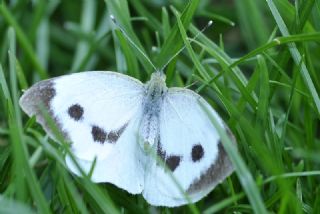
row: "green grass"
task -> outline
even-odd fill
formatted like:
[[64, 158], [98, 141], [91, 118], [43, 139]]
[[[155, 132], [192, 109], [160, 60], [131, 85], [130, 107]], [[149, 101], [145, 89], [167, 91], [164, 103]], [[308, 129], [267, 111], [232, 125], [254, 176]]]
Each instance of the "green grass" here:
[[[0, 198], [0, 213], [148, 213], [156, 209], [163, 213], [183, 212], [188, 213], [212, 213], [217, 212], [236, 213], [320, 213], [320, 99], [320, 61], [320, 0], [300, 1], [269, 0], [265, 1], [246, 0], [236, 1], [177, 1], [122, 1], [109, 0], [105, 1], [28, 1], [0, 2]], [[149, 63], [111, 23], [108, 14], [113, 14], [130, 37], [150, 58], [157, 67], [162, 67], [175, 52], [185, 45], [185, 50], [174, 59], [165, 70], [169, 86], [190, 87], [201, 95], [219, 112], [237, 138], [238, 152], [231, 147], [229, 140], [221, 131], [223, 143], [234, 164], [236, 172], [204, 198], [193, 206], [186, 206], [173, 209], [149, 207], [141, 195], [134, 196], [109, 184], [93, 184], [87, 177], [81, 178], [74, 176], [66, 169], [64, 161], [64, 147], [52, 141], [35, 121], [22, 113], [17, 103], [22, 91], [41, 79], [86, 70], [116, 70], [146, 82], [153, 70]], [[215, 23], [195, 40], [189, 39], [212, 18]]]

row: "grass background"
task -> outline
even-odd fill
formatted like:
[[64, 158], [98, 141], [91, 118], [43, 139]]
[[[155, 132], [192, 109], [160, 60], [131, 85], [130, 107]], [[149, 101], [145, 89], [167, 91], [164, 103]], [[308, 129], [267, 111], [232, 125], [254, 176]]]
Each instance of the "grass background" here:
[[[0, 8], [0, 213], [145, 213], [157, 211], [164, 213], [184, 212], [189, 213], [212, 213], [216, 212], [231, 213], [265, 213], [269, 211], [277, 213], [320, 213], [320, 129], [319, 125], [320, 107], [319, 95], [320, 83], [320, 45], [320, 0], [302, 1], [271, 0], [261, 1], [250, 0], [232, 1], [205, 0], [179, 1], [147, 1], [119, 0], [97, 1], [21, 0], [17, 1], [1, 1]], [[133, 196], [109, 184], [93, 184], [86, 178], [73, 177], [65, 168], [62, 148], [47, 137], [39, 125], [22, 114], [17, 103], [22, 91], [41, 79], [86, 70], [115, 70], [135, 77], [143, 81], [148, 80], [153, 69], [138, 51], [132, 47], [119, 31], [110, 23], [109, 14], [113, 14], [132, 40], [160, 67], [184, 44], [187, 48], [171, 62], [165, 70], [169, 86], [187, 86], [200, 93], [220, 114], [236, 136], [239, 154], [228, 147], [228, 139], [222, 134], [227, 151], [235, 164], [236, 172], [201, 201], [194, 205], [172, 209], [150, 207], [140, 195]], [[210, 20], [215, 23], [194, 41], [189, 38]]]

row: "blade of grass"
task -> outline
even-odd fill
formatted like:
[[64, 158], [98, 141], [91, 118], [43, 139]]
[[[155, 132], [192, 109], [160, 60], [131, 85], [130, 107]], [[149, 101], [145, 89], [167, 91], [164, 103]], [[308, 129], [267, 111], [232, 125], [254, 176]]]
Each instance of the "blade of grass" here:
[[16, 43], [15, 42], [15, 34], [12, 28], [9, 28], [8, 32], [9, 48], [9, 70], [11, 94], [11, 99], [10, 99], [12, 103], [9, 103], [9, 130], [10, 136], [14, 142], [13, 146], [15, 154], [15, 165], [16, 177], [15, 179], [17, 187], [20, 190], [17, 195], [18, 200], [25, 201], [27, 196], [27, 187], [25, 181], [23, 177], [18, 174], [25, 171], [23, 160], [23, 157], [18, 153], [22, 153], [26, 149], [19, 145], [19, 143], [22, 143], [22, 133], [20, 127], [22, 126], [21, 122], [18, 117], [22, 118], [21, 117], [18, 105], [16, 105], [18, 97], [17, 92], [17, 88], [15, 64]]
[[199, 15], [202, 15], [210, 19], [215, 21], [219, 21], [229, 25], [233, 27], [234, 26], [235, 26], [234, 20], [233, 22], [232, 20], [217, 13], [214, 13], [209, 10], [207, 11], [199, 11]]
[[170, 33], [171, 26], [170, 25], [169, 17], [167, 9], [164, 7], [162, 7], [162, 29], [164, 38], [167, 38]]
[[[251, 49], [266, 42], [268, 38], [269, 32], [268, 33], [268, 28], [262, 27], [260, 26], [264, 26], [266, 25], [265, 21], [262, 16], [263, 12], [261, 8], [259, 6], [260, 1], [250, 0], [244, 0], [240, 1], [235, 1], [236, 8], [238, 12], [239, 16], [238, 14], [240, 25], [240, 29], [244, 38]], [[250, 11], [250, 13], [247, 12]], [[250, 21], [253, 20], [255, 21]]]
[[254, 181], [250, 172], [247, 168], [244, 161], [240, 156], [237, 150], [232, 141], [228, 136], [224, 128], [220, 126], [218, 122], [213, 115], [211, 115], [210, 111], [203, 103], [199, 102], [201, 106], [207, 114], [212, 123], [216, 129], [218, 133], [221, 138], [223, 145], [234, 167], [238, 177], [244, 189], [252, 207], [255, 213], [263, 214], [267, 214], [267, 211], [265, 207], [262, 199], [258, 189]]
[[179, 14], [175, 11], [175, 14], [179, 29], [180, 33], [186, 47], [191, 58], [195, 65], [195, 66], [202, 77], [203, 79], [207, 80], [211, 77], [209, 75], [198, 59], [189, 42], [187, 38], [187, 35], [182, 23], [180, 19], [180, 18]]
[[[88, 33], [92, 32], [94, 29], [96, 8], [96, 3], [95, 1], [91, 1], [83, 0], [82, 3], [81, 21], [80, 26], [81, 24], [81, 29], [85, 34]], [[91, 45], [88, 41], [84, 40], [80, 40], [77, 45], [75, 53], [73, 62], [71, 67], [71, 71], [78, 71], [80, 67], [82, 61], [85, 57], [90, 48], [90, 44]]]
[[61, 196], [61, 201], [72, 201], [77, 209], [74, 209], [73, 212], [77, 212], [79, 211], [84, 214], [89, 213], [86, 206], [83, 202], [83, 198], [81, 196], [70, 176], [68, 176], [67, 172], [61, 165], [57, 165], [57, 170], [56, 170], [60, 179], [59, 180], [58, 184], [57, 184], [59, 189], [58, 190], [60, 198]]
[[[297, 18], [295, 6], [291, 2], [279, 0], [275, 0], [274, 3], [278, 9], [278, 10], [282, 15], [283, 19], [287, 22], [285, 23], [293, 23], [290, 25], [292, 25], [290, 29], [291, 30], [295, 30], [291, 28], [293, 28], [297, 23], [296, 17]], [[304, 21], [306, 22], [302, 22], [304, 17], [301, 16], [302, 14], [298, 14], [300, 17], [299, 16], [300, 22], [298, 25], [302, 26], [303, 25], [304, 26], [303, 31], [305, 32], [312, 33], [317, 31], [313, 25], [307, 20]], [[305, 5], [307, 1], [306, 1], [301, 5], [301, 9], [299, 9], [299, 11], [304, 10], [304, 5]], [[300, 31], [297, 27], [296, 32], [300, 32]], [[313, 0], [309, 1], [308, 2], [312, 3]]]
[[[21, 116], [18, 101], [17, 82], [16, 78], [15, 49], [15, 34], [13, 28], [9, 28], [9, 35], [8, 33], [10, 48], [9, 58], [10, 72], [10, 79], [12, 95], [12, 103], [12, 114], [9, 115], [9, 120], [10, 136], [14, 152], [14, 156], [16, 163], [16, 176], [18, 188], [17, 194], [21, 194], [22, 198], [26, 197], [26, 193], [25, 189], [28, 187], [38, 208], [41, 213], [50, 213], [48, 206], [42, 191], [41, 190], [40, 185], [35, 176], [34, 173], [30, 167], [28, 160], [28, 154], [26, 146], [24, 142], [23, 134], [23, 129], [21, 121]], [[25, 186], [27, 182], [28, 186]]]
[[46, 71], [39, 62], [34, 51], [30, 42], [24, 32], [19, 25], [12, 14], [11, 13], [6, 6], [4, 2], [2, 2], [0, 6], [0, 12], [4, 18], [6, 22], [14, 28], [17, 34], [17, 37], [20, 43], [22, 48], [23, 48], [30, 60], [30, 61], [36, 69], [36, 72], [37, 70], [39, 76], [43, 79], [47, 78], [48, 76]]
[[[216, 50], [220, 48], [219, 47], [207, 38], [200, 35], [199, 38], [201, 37], [205, 43], [203, 44], [195, 40], [192, 41], [196, 44], [197, 44], [206, 51], [212, 56], [216, 58], [219, 62], [221, 66], [224, 70], [229, 71], [226, 73], [228, 73], [241, 93], [246, 99], [246, 101], [250, 104], [253, 109], [255, 109], [257, 105], [257, 99], [255, 94], [250, 94], [250, 92], [246, 89], [247, 81], [243, 74], [242, 74], [240, 69], [238, 67], [234, 68], [229, 68], [230, 64], [231, 64], [231, 60], [226, 54], [221, 52], [221, 50]], [[218, 77], [214, 77], [215, 80]], [[220, 74], [219, 77], [221, 76]]]
[[0, 83], [2, 91], [3, 94], [6, 102], [10, 102], [11, 104], [11, 99], [8, 85], [7, 84], [3, 70], [1, 63], [0, 65]]
[[269, 99], [270, 94], [269, 83], [269, 75], [267, 65], [265, 60], [263, 56], [259, 55], [258, 58], [258, 65], [260, 73], [260, 81], [259, 79], [260, 87], [260, 94], [258, 104], [257, 115], [257, 119], [263, 123], [264, 124], [267, 122], [266, 119], [265, 115], [269, 114], [268, 113]]
[[154, 30], [156, 31], [160, 31], [161, 29], [161, 23], [155, 18], [154, 14], [153, 14], [147, 9], [145, 7], [142, 3], [141, 1], [130, 0], [132, 7], [134, 7], [138, 14], [140, 14], [142, 16], [147, 18], [147, 20], [146, 24]]
[[[127, 2], [126, 0], [122, 1], [119, 1], [111, 0], [109, 1], [105, 1], [107, 5], [109, 11], [115, 18], [115, 19], [119, 25], [123, 28], [125, 32], [130, 38], [139, 48], [143, 53], [147, 56], [145, 49], [134, 32], [132, 26]], [[145, 72], [149, 72], [153, 71], [152, 67], [142, 54], [134, 47], [125, 51], [130, 51], [132, 53], [127, 53], [127, 56], [130, 56], [131, 64], [136, 66], [137, 62], [133, 63], [133, 61], [139, 60], [144, 68], [145, 68]], [[139, 67], [134, 67], [129, 69], [138, 77], [141, 72], [138, 68]], [[131, 43], [125, 40], [122, 40], [127, 42], [127, 46], [132, 47]]]
[[236, 201], [244, 197], [245, 195], [244, 193], [240, 193], [240, 194], [235, 195], [229, 198], [225, 199], [218, 203], [210, 207], [203, 211], [204, 214], [208, 214], [215, 213], [219, 212], [220, 210], [230, 205]]
[[312, 13], [312, 9], [314, 8], [316, 1], [317, 0], [308, 0], [310, 1], [305, 1], [302, 5], [299, 11], [300, 13], [299, 21], [298, 32], [300, 32], [303, 28], [307, 22], [308, 20], [308, 19]]
[[[169, 36], [165, 39], [164, 44], [159, 54], [156, 58], [155, 61], [156, 61], [156, 65], [160, 68], [167, 63], [168, 59], [174, 55], [182, 46], [183, 40], [181, 39], [176, 39], [181, 37], [177, 36], [179, 35], [179, 29], [177, 24], [175, 24], [172, 28]], [[189, 1], [187, 5], [181, 15], [180, 18], [184, 28], [187, 29], [198, 6], [200, 1], [198, 0], [192, 0], [194, 1]]]
[[45, 17], [40, 23], [39, 27], [37, 31], [36, 48], [37, 55], [39, 59], [39, 63], [45, 68], [47, 69], [48, 67], [49, 55], [49, 51], [50, 47], [49, 45], [50, 43], [49, 38], [50, 34], [49, 27], [50, 29], [49, 22], [49, 21], [47, 17]]
[[24, 204], [21, 203], [13, 200], [9, 200], [5, 198], [0, 196], [0, 213], [7, 214], [14, 214], [18, 213], [29, 214], [34, 214], [37, 212], [35, 212], [29, 207]]
[[231, 68], [236, 66], [240, 64], [246, 60], [259, 54], [261, 54], [265, 51], [277, 46], [286, 44], [294, 42], [298, 42], [315, 41], [319, 41], [320, 39], [320, 33], [314, 33], [310, 34], [305, 34], [291, 35], [280, 37], [274, 39], [270, 42], [263, 45], [253, 50], [230, 65]]
[[[304, 62], [302, 62], [301, 67], [301, 71], [300, 69], [301, 74], [306, 86], [307, 87], [312, 98], [313, 103], [314, 103], [318, 117], [320, 117], [320, 101], [319, 96], [311, 78], [309, 74], [309, 72]], [[283, 36], [289, 36], [290, 34], [280, 14], [272, 0], [266, 0], [271, 12], [272, 13], [277, 24]], [[302, 60], [302, 58], [300, 53], [295, 44], [296, 43], [289, 43], [288, 46], [290, 52], [293, 59], [297, 66]]]

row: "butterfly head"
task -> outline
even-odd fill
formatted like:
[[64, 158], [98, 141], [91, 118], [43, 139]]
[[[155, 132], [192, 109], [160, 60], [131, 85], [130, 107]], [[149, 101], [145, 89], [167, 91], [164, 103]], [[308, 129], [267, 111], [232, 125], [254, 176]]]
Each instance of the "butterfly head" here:
[[158, 70], [153, 73], [152, 72], [151, 78], [147, 84], [147, 87], [149, 91], [151, 91], [155, 90], [160, 92], [161, 91], [165, 91], [167, 90], [166, 81], [165, 83], [166, 78], [165, 74], [161, 71]]
[[156, 70], [153, 74], [152, 72], [151, 79], [152, 80], [165, 81], [166, 79], [166, 77], [164, 73], [162, 73], [164, 72], [160, 70]]
[[147, 102], [147, 105], [151, 106], [159, 106], [160, 104], [155, 105], [154, 103], [155, 103], [159, 102], [168, 89], [165, 82], [166, 78], [165, 74], [163, 72], [159, 71], [155, 71], [151, 76], [151, 78], [145, 85], [145, 94], [146, 92], [145, 102]]

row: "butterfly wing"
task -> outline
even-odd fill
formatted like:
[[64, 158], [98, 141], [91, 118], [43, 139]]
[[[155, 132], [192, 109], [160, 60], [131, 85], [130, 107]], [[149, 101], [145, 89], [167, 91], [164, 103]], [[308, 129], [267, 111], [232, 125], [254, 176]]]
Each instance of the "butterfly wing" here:
[[143, 194], [146, 200], [150, 203], [157, 206], [177, 206], [188, 203], [183, 192], [187, 193], [192, 203], [196, 202], [209, 193], [216, 185], [224, 180], [234, 170], [220, 141], [218, 133], [205, 112], [199, 103], [201, 102], [210, 109], [211, 113], [220, 124], [225, 127], [223, 122], [217, 114], [207, 102], [197, 94], [187, 89], [175, 88], [170, 88], [164, 99], [160, 115], [160, 138], [157, 148], [157, 153], [161, 160], [165, 162], [170, 171], [163, 168], [160, 163], [154, 160], [146, 173], [145, 184], [145, 188]]
[[[106, 158], [99, 160], [97, 160], [94, 166], [94, 172], [91, 177], [94, 182], [108, 182], [128, 191], [133, 194], [137, 194], [142, 192], [144, 185], [144, 168], [146, 156], [140, 148], [138, 142], [137, 133], [139, 122], [140, 121], [138, 117], [132, 119], [128, 126], [117, 142], [114, 146], [109, 152]], [[93, 162], [85, 160], [79, 158], [75, 158], [77, 162], [86, 173], [91, 171]], [[72, 158], [67, 155], [66, 162], [70, 170], [76, 174], [81, 175], [77, 167], [71, 159]]]
[[[136, 118], [141, 110], [142, 101], [144, 94], [144, 86], [140, 81], [118, 73], [112, 72], [93, 71], [73, 74], [59, 77], [39, 82], [25, 92], [19, 101], [22, 108], [29, 116], [36, 115], [37, 121], [42, 125], [53, 139], [54, 135], [40, 111], [39, 104], [42, 102], [47, 109], [66, 139], [73, 143], [71, 148], [75, 156], [79, 163], [86, 172], [90, 170], [93, 160], [97, 157], [96, 168], [92, 175], [92, 179], [97, 182], [110, 182], [133, 193], [141, 192], [143, 179], [143, 171], [136, 157], [136, 150], [138, 145], [134, 143], [137, 124]], [[78, 174], [78, 172], [68, 157], [67, 163], [71, 170]], [[115, 175], [119, 172], [126, 171], [121, 178]], [[138, 179], [136, 183], [127, 183], [132, 178]], [[129, 147], [124, 148], [124, 144]], [[104, 165], [103, 170], [100, 166]], [[123, 164], [119, 164], [121, 160]]]

